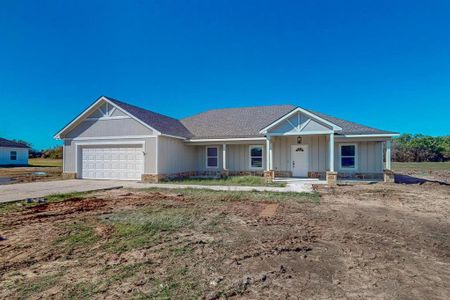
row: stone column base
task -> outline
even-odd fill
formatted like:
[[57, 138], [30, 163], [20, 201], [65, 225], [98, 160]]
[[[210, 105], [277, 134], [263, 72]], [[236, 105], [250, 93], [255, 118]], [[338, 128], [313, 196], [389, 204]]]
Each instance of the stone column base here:
[[142, 174], [141, 177], [141, 181], [144, 182], [153, 183], [157, 183], [165, 179], [165, 176], [160, 174]]
[[76, 175], [78, 174], [74, 173], [73, 173], [66, 172], [62, 173], [62, 179], [65, 180], [76, 179]]
[[338, 174], [337, 172], [326, 172], [326, 177], [327, 183], [328, 185], [332, 185], [333, 186], [337, 184], [337, 180]]
[[270, 183], [273, 182], [273, 181], [275, 177], [275, 172], [272, 170], [268, 170], [270, 171], [264, 171], [264, 178], [266, 183]]
[[385, 169], [384, 172], [384, 182], [389, 183], [394, 183], [395, 181], [395, 173], [391, 170]]

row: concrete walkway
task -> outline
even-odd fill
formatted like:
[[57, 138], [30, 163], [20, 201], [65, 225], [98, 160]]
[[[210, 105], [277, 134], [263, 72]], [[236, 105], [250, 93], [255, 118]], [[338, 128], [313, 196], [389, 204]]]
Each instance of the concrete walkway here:
[[205, 185], [183, 184], [161, 183], [151, 183], [129, 182], [123, 182], [123, 186], [127, 188], [146, 188], [153, 187], [157, 188], [176, 189], [192, 188], [193, 189], [203, 189], [221, 191], [249, 191], [272, 192], [313, 192], [312, 184], [326, 184], [326, 181], [314, 180], [295, 180], [295, 179], [291, 181], [287, 180], [283, 180], [284, 183], [286, 183], [286, 187], [252, 186], [235, 186], [213, 185]]
[[115, 188], [119, 188], [123, 186], [123, 182], [117, 181], [82, 180], [61, 180], [57, 181], [38, 182], [26, 183], [20, 183], [16, 184], [0, 185], [0, 203], [26, 199], [31, 198], [43, 197], [52, 194], [92, 191]]
[[219, 191], [249, 191], [272, 192], [313, 192], [312, 185], [324, 183], [319, 181], [286, 181], [286, 187], [245, 186], [200, 185], [181, 184], [161, 183], [157, 184], [136, 182], [132, 181], [98, 180], [61, 180], [57, 181], [38, 182], [0, 185], [0, 203], [33, 198], [44, 197], [53, 194], [93, 191], [116, 188], [147, 188], [182, 189], [186, 188], [214, 190]]

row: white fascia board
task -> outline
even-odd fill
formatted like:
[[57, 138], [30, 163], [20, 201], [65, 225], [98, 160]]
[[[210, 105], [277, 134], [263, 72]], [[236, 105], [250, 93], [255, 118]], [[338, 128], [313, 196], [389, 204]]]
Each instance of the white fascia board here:
[[352, 138], [356, 138], [373, 137], [397, 137], [401, 135], [399, 134], [362, 134], [358, 135], [357, 134], [353, 135], [346, 135], [338, 136], [339, 137]]
[[266, 140], [266, 138], [264, 137], [257, 137], [255, 138], [235, 138], [217, 139], [200, 139], [190, 140], [186, 140], [187, 143], [195, 143], [214, 142], [225, 142], [244, 141], [259, 141]]
[[112, 136], [92, 137], [86, 137], [68, 138], [64, 138], [61, 140], [68, 141], [77, 141], [96, 140], [114, 140], [131, 139], [150, 138], [156, 138], [156, 135], [137, 135], [135, 136]]
[[319, 135], [326, 134], [328, 135], [334, 133], [333, 129], [328, 131], [319, 131], [301, 132], [283, 133], [272, 133], [268, 135], [271, 136], [297, 136], [314, 135]]
[[108, 99], [106, 97], [102, 96], [97, 100], [90, 106], [85, 110], [75, 119], [61, 130], [53, 137], [56, 139], [61, 139], [60, 136], [64, 131], [84, 118], [86, 114], [90, 112], [94, 107], [102, 101], [104, 101], [109, 104], [118, 109], [132, 118], [147, 128], [148, 128], [155, 132], [156, 134], [161, 135], [161, 132], [150, 126], [133, 115], [112, 102]]
[[165, 134], [160, 134], [158, 135], [163, 136], [177, 139], [186, 140], [186, 138], [184, 137], [177, 136]]
[[296, 113], [300, 112], [305, 114], [333, 128], [333, 130], [342, 130], [342, 128], [333, 123], [326, 120], [302, 108], [298, 107], [282, 117], [264, 128], [260, 131], [261, 134], [265, 134], [270, 129], [279, 124]]

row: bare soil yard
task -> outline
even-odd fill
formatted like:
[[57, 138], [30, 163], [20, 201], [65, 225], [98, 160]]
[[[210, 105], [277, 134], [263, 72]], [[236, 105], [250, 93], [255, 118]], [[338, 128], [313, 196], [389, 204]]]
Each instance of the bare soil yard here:
[[62, 180], [62, 160], [50, 159], [30, 159], [29, 161], [30, 165], [25, 167], [0, 167], [0, 184], [19, 183], [41, 181], [58, 180]]
[[165, 190], [116, 190], [105, 192], [51, 197], [51, 203], [27, 206], [8, 204], [0, 207], [0, 298], [148, 298], [271, 298], [369, 298], [448, 299], [450, 294], [450, 190], [448, 186], [436, 184], [410, 185], [395, 185], [375, 184], [342, 186], [334, 188], [320, 187], [317, 194], [288, 194], [221, 192], [194, 190], [169, 191]]

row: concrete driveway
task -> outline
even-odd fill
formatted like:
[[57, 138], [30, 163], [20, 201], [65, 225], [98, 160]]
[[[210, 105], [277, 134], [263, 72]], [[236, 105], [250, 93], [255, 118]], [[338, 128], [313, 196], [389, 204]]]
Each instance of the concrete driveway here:
[[0, 203], [30, 198], [43, 197], [52, 194], [78, 192], [82, 192], [98, 190], [114, 188], [119, 188], [123, 186], [123, 182], [117, 181], [84, 180], [61, 180], [59, 181], [38, 182], [28, 183], [11, 184], [5, 185], [0, 185]]

